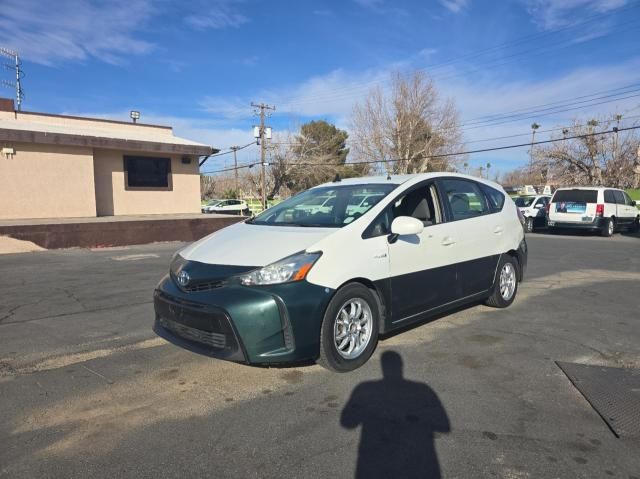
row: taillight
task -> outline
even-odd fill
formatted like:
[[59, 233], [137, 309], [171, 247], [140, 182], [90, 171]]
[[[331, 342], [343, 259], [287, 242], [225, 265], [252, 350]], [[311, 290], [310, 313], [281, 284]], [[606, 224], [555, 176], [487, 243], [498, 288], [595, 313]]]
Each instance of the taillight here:
[[604, 215], [604, 204], [597, 204], [596, 207], [596, 216], [599, 217], [603, 217]]

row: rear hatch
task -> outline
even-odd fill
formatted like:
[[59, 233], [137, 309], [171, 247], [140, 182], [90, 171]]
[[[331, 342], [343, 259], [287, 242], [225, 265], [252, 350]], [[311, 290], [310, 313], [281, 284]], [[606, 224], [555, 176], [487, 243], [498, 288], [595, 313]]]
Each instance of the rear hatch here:
[[596, 217], [596, 209], [598, 194], [598, 190], [580, 189], [571, 189], [569, 190], [559, 190], [555, 192], [549, 210], [548, 218], [550, 222], [571, 223], [593, 222]]

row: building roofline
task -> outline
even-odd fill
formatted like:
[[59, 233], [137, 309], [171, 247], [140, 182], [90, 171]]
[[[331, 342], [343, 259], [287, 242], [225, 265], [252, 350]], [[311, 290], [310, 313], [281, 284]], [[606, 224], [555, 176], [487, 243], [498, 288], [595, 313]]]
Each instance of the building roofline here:
[[130, 121], [116, 120], [92, 117], [48, 113], [29, 111], [15, 111], [16, 114], [25, 115], [34, 115], [58, 118], [65, 118], [79, 120], [83, 120], [96, 121], [113, 124], [118, 124], [132, 126], [138, 126], [158, 128], [172, 130], [172, 126], [134, 122]]

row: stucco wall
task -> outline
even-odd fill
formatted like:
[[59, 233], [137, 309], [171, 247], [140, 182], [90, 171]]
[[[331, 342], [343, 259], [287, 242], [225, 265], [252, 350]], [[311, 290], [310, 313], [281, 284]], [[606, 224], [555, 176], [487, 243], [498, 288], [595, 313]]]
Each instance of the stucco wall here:
[[125, 152], [121, 151], [94, 149], [95, 178], [96, 186], [95, 195], [98, 215], [164, 214], [187, 213], [200, 213], [200, 186], [199, 171], [197, 159], [193, 158], [190, 164], [182, 164], [181, 157], [177, 156], [171, 158], [172, 189], [168, 191], [157, 189], [125, 190], [123, 156], [129, 154], [136, 156], [155, 156], [153, 155], [142, 155], [138, 152]]
[[79, 217], [96, 216], [96, 211], [92, 149], [88, 148], [14, 143], [0, 145], [15, 148], [15, 155], [8, 159], [0, 154], [0, 219], [42, 218], [59, 217]]

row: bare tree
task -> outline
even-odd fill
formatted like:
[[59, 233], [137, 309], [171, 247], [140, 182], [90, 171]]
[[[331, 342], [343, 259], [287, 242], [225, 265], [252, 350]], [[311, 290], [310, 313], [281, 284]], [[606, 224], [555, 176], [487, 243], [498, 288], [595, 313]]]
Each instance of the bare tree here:
[[351, 124], [353, 152], [357, 160], [375, 161], [385, 166], [387, 171], [397, 174], [455, 169], [457, 163], [464, 159], [458, 156], [437, 156], [454, 153], [462, 149], [462, 136], [459, 126], [459, 116], [453, 100], [442, 100], [433, 81], [420, 70], [409, 75], [393, 74], [391, 78], [391, 90], [388, 94], [378, 87], [373, 89], [363, 102], [354, 107]]
[[[570, 185], [604, 185], [623, 188], [636, 187], [640, 181], [639, 161], [637, 151], [640, 144], [640, 139], [634, 130], [618, 132], [611, 132], [617, 125], [617, 121], [607, 120], [590, 120], [586, 124], [575, 121], [572, 126], [563, 130], [563, 136], [554, 136], [559, 140], [564, 136], [570, 139], [552, 143], [535, 149], [533, 154], [534, 158], [534, 170], [549, 183]], [[597, 132], [610, 132], [601, 135]]]

